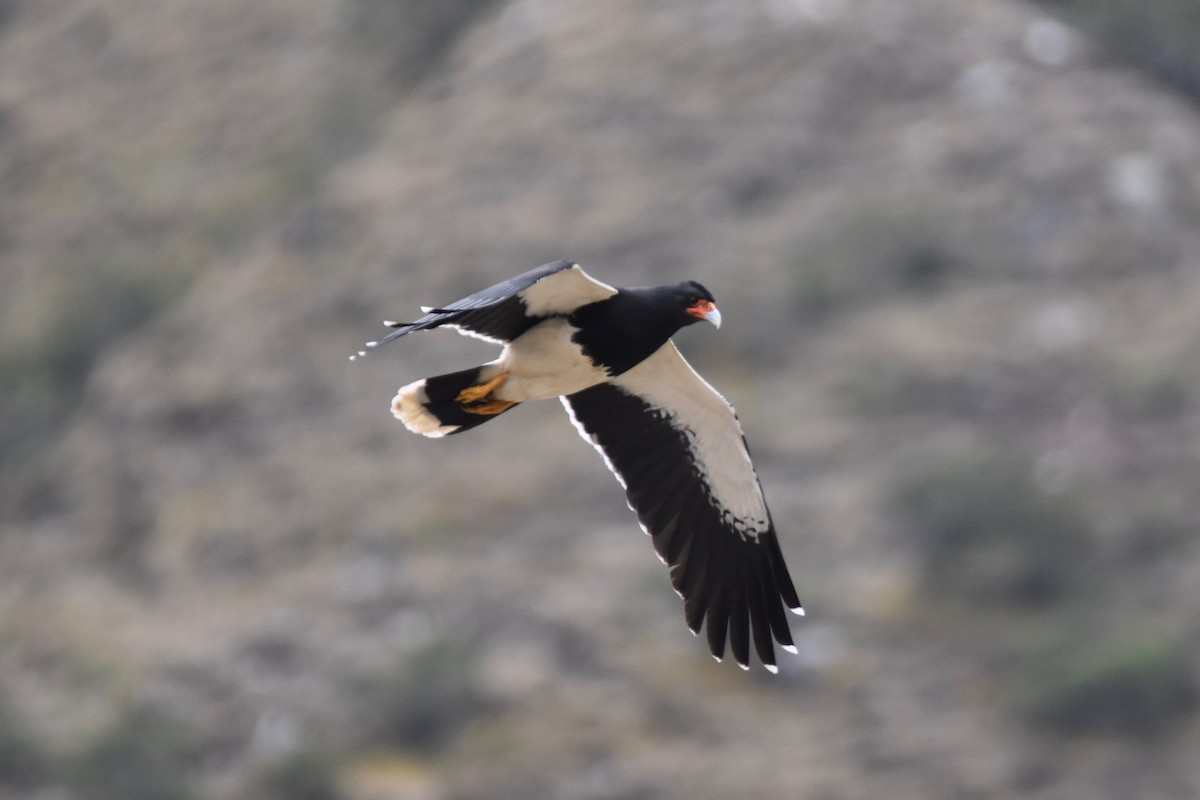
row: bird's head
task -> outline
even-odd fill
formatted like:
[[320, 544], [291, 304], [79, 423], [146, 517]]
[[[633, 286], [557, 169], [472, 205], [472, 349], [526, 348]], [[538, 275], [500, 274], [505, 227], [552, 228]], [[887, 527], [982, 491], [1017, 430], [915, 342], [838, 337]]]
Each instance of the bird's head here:
[[691, 324], [698, 321], [708, 321], [718, 328], [721, 324], [721, 315], [710, 292], [700, 284], [694, 281], [688, 281], [678, 285], [679, 295], [687, 316], [685, 324]]

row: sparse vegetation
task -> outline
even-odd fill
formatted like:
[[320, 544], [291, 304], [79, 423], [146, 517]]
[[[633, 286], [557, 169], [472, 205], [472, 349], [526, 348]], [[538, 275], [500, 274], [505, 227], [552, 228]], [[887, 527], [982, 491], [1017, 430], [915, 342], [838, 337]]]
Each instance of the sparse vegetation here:
[[1181, 556], [1194, 541], [1195, 529], [1186, 519], [1187, 511], [1179, 508], [1180, 504], [1165, 501], [1163, 507], [1147, 508], [1135, 514], [1123, 536], [1122, 547], [1118, 556], [1132, 565], [1151, 563]]
[[384, 75], [399, 89], [409, 89], [433, 69], [446, 49], [464, 29], [495, 5], [496, 0], [453, 0], [432, 4], [416, 0], [353, 0], [343, 5], [345, 37], [351, 45], [385, 61]]
[[313, 749], [298, 749], [285, 754], [262, 769], [258, 782], [258, 796], [262, 800], [340, 800], [344, 797], [337, 785], [335, 763], [328, 751]]
[[1200, 6], [1190, 0], [1039, 0], [1043, 5], [1061, 12], [1095, 36], [1107, 51], [1146, 71], [1167, 85], [1196, 101], [1200, 101], [1200, 60], [1196, 46], [1200, 39]]
[[1175, 420], [1188, 411], [1193, 401], [1196, 380], [1189, 358], [1170, 359], [1160, 358], [1121, 361], [1113, 359], [1102, 365], [1099, 370], [1105, 399], [1114, 412], [1128, 418], [1151, 422]]
[[378, 675], [358, 691], [358, 700], [363, 706], [361, 717], [366, 739], [373, 744], [423, 754], [437, 753], [446, 748], [474, 718], [490, 706], [478, 684], [475, 650], [462, 645], [444, 640], [434, 642], [410, 655], [392, 672]]
[[871, 198], [858, 207], [847, 210], [833, 227], [796, 241], [792, 258], [793, 292], [796, 310], [801, 318], [821, 318], [836, 310], [892, 296], [897, 292], [923, 293], [937, 290], [963, 266], [955, 244], [949, 240], [944, 211], [918, 199], [908, 198], [903, 203]]
[[38, 514], [51, 508], [56, 488], [46, 460], [47, 445], [77, 405], [95, 359], [105, 347], [160, 313], [180, 296], [198, 267], [195, 262], [160, 262], [148, 253], [129, 254], [128, 259], [101, 263], [41, 284], [41, 291], [28, 298], [19, 319], [0, 329], [0, 383], [11, 389], [0, 394], [0, 479], [0, 501], [0, 518], [12, 514]]
[[72, 760], [69, 767], [70, 784], [79, 800], [189, 800], [195, 796], [188, 777], [195, 762], [186, 727], [147, 708], [132, 708], [92, 739]]
[[1049, 493], [1034, 481], [1032, 465], [1020, 458], [1002, 455], [958, 459], [899, 475], [891, 491], [890, 506], [903, 530], [912, 538], [921, 560], [925, 587], [929, 592], [975, 604], [1037, 607], [1056, 601], [1075, 585], [1086, 570], [1093, 551], [1085, 513], [1070, 496]]
[[25, 790], [46, 780], [50, 771], [51, 757], [42, 747], [24, 719], [13, 709], [4, 697], [0, 695], [0, 790]]
[[1044, 672], [1043, 678], [1028, 708], [1029, 717], [1040, 727], [1070, 735], [1110, 734], [1139, 738], [1159, 735], [1192, 716], [1196, 711], [1199, 694], [1193, 667], [1176, 637], [1140, 635], [1138, 639], [1102, 649], [1091, 647], [1062, 651]]

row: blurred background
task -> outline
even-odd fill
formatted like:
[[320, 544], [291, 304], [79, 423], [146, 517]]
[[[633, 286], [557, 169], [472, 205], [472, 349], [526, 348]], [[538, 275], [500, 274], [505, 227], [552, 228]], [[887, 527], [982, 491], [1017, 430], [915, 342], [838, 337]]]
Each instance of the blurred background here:
[[[3, 0], [0, 8], [0, 797], [48, 800], [640, 800], [644, 798], [1192, 798], [1200, 796], [1200, 362], [1200, 7], [1189, 0], [611, 0], [271, 0]], [[719, 299], [726, 325], [680, 334], [683, 352], [738, 406], [808, 618], [793, 622], [800, 652], [775, 676], [715, 663], [685, 628], [681, 605], [609, 473], [553, 403], [527, 405], [465, 436], [432, 442], [406, 433], [387, 409], [397, 385], [492, 358], [494, 348], [445, 333], [406, 340], [351, 365], [346, 356], [399, 320], [555, 258], [577, 259], [597, 278], [623, 286], [700, 279]]]

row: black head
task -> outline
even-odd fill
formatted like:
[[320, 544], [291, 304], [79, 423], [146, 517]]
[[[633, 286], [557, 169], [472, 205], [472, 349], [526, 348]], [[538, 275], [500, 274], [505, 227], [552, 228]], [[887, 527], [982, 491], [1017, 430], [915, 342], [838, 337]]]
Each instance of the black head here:
[[662, 286], [621, 290], [632, 305], [640, 309], [639, 313], [645, 320], [646, 330], [662, 337], [660, 343], [682, 327], [701, 321], [706, 321], [720, 327], [721, 317], [712, 295], [704, 286], [694, 281], [686, 281], [681, 283]]
[[681, 328], [699, 321], [706, 321], [719, 326], [721, 319], [710, 292], [699, 283], [688, 281], [683, 283], [653, 287], [623, 288], [612, 298], [582, 307], [572, 315], [571, 321], [579, 330], [575, 337], [595, 363], [605, 365], [612, 375], [618, 375], [639, 363], [658, 349]]
[[719, 328], [721, 323], [721, 316], [716, 306], [712, 294], [703, 286], [695, 281], [687, 281], [670, 288], [672, 292], [672, 297], [676, 298], [685, 315], [683, 325], [692, 324], [699, 321], [707, 321]]

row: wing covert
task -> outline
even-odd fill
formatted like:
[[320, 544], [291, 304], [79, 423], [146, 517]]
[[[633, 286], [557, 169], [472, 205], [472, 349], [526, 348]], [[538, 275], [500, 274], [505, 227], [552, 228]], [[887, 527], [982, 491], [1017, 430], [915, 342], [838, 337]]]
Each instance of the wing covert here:
[[396, 329], [376, 342], [366, 343], [367, 350], [374, 349], [411, 332], [448, 326], [462, 333], [498, 343], [508, 343], [545, 318], [570, 313], [579, 306], [605, 299], [616, 293], [615, 289], [590, 277], [576, 263], [562, 260], [543, 265], [439, 308], [426, 308], [424, 316], [411, 323], [386, 323]]

